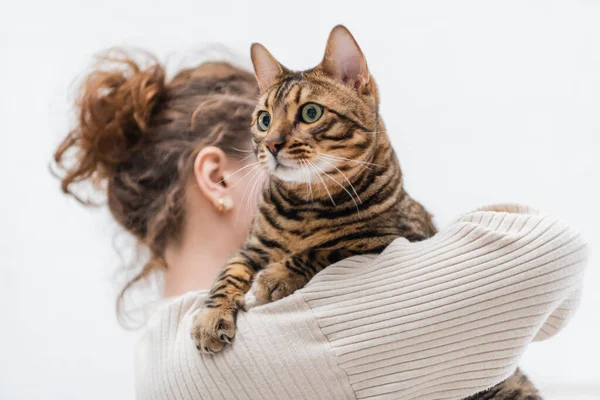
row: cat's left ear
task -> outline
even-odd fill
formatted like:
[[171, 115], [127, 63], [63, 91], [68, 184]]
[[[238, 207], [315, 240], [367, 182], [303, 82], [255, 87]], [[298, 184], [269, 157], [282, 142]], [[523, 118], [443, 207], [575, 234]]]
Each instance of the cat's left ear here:
[[286, 70], [271, 54], [264, 46], [258, 43], [253, 43], [251, 47], [251, 58], [254, 68], [255, 73], [261, 92], [265, 91], [275, 83], [276, 78]]
[[324, 57], [319, 67], [330, 76], [344, 83], [357, 88], [365, 86], [369, 83], [369, 72], [367, 66], [366, 60], [360, 48], [352, 35], [347, 28], [342, 25], [337, 25], [332, 30], [329, 36]]

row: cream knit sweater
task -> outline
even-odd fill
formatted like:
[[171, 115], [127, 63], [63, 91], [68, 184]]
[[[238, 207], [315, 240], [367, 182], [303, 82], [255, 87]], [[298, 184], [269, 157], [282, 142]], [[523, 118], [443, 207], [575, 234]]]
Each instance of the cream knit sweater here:
[[139, 399], [459, 399], [495, 385], [512, 374], [529, 343], [549, 338], [562, 328], [577, 306], [583, 269], [587, 259], [587, 245], [577, 233], [562, 222], [521, 206], [502, 205], [467, 213], [425, 242], [411, 243], [404, 239], [395, 240], [380, 256], [356, 256], [326, 268], [303, 289], [283, 300], [239, 313], [237, 334], [233, 344], [217, 355], [202, 355], [195, 348], [189, 333], [193, 315], [201, 304], [206, 292], [190, 293], [167, 301], [151, 318], [139, 342], [136, 359], [136, 392]]

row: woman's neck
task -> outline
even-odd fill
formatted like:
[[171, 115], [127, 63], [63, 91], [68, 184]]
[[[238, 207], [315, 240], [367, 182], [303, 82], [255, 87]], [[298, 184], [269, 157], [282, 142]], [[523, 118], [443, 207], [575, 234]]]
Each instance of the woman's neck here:
[[205, 223], [190, 224], [185, 228], [180, 241], [168, 245], [165, 252], [167, 267], [164, 273], [164, 296], [169, 297], [181, 295], [187, 292], [210, 288], [221, 268], [237, 249], [237, 243], [232, 243], [224, 226], [217, 221], [202, 221]]

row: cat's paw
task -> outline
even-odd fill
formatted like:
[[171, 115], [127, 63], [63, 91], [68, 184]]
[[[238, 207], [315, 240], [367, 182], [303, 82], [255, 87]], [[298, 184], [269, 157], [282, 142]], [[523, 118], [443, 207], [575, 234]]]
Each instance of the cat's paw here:
[[265, 302], [261, 301], [258, 299], [256, 297], [252, 291], [253, 290], [249, 290], [244, 297], [245, 311], [247, 311], [255, 307], [265, 304]]
[[265, 303], [278, 300], [288, 296], [306, 285], [306, 280], [298, 275], [290, 271], [282, 263], [277, 263], [271, 265], [257, 274], [254, 280], [251, 290], [258, 302]]
[[191, 337], [195, 344], [197, 349], [204, 353], [212, 354], [220, 351], [233, 340], [236, 328], [235, 322], [236, 310], [228, 307], [209, 308], [203, 307], [195, 317], [191, 330]]

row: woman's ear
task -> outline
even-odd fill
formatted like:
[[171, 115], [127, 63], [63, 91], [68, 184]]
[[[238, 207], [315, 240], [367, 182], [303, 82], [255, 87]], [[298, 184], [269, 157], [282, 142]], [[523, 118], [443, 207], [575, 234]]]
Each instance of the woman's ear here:
[[198, 153], [194, 161], [194, 179], [202, 195], [221, 213], [225, 212], [233, 207], [233, 203], [231, 198], [227, 193], [228, 183], [224, 177], [227, 164], [227, 158], [224, 152], [219, 148], [212, 146], [207, 146]]

